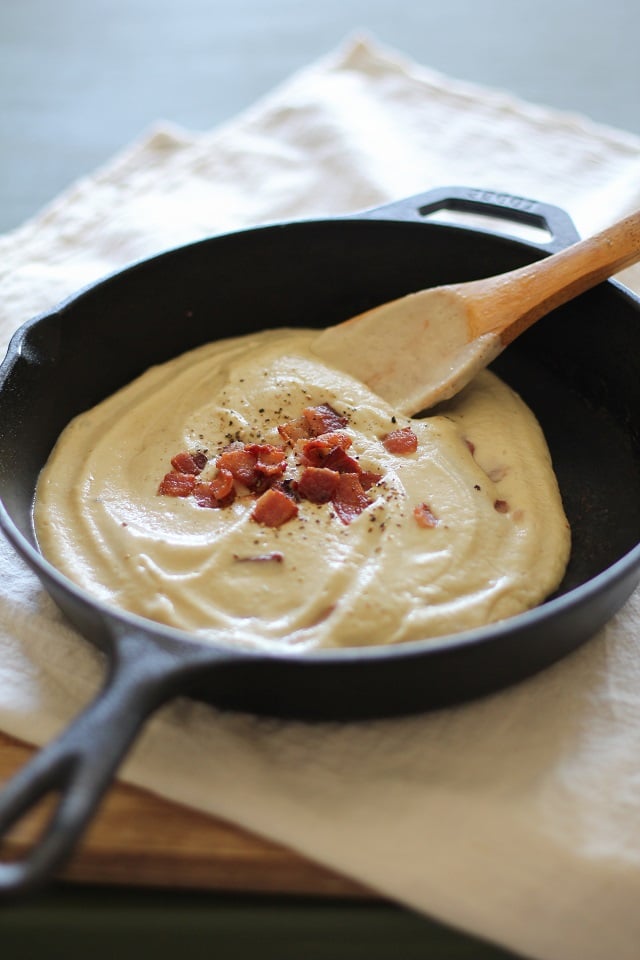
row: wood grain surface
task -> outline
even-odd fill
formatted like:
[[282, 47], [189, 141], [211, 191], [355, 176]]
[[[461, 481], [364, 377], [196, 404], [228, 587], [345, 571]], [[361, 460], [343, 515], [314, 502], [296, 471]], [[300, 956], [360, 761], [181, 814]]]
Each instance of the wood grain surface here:
[[[228, 823], [179, 805], [125, 784], [116, 783], [109, 792], [87, 834], [59, 879], [71, 882], [165, 888], [262, 893], [360, 897], [373, 895], [366, 889], [305, 859], [278, 845], [250, 834]], [[20, 859], [36, 840], [47, 811], [43, 809], [18, 822], [1, 847], [4, 860]], [[0, 733], [0, 784], [32, 756], [34, 748]]]

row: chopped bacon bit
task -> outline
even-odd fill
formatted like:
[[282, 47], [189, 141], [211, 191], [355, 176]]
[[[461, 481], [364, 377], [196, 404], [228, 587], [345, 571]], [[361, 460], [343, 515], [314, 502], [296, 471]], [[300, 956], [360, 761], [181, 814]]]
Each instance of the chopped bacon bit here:
[[339, 485], [331, 502], [337, 515], [346, 526], [365, 509], [371, 502], [364, 491], [357, 475], [349, 473], [339, 474]]
[[283, 440], [292, 446], [299, 440], [306, 439], [310, 437], [309, 425], [307, 421], [303, 416], [294, 420], [282, 424], [277, 427], [279, 433]]
[[271, 444], [260, 444], [256, 443], [245, 446], [245, 450], [255, 457], [258, 462], [265, 465], [276, 464], [285, 460], [285, 453], [282, 448]]
[[201, 450], [194, 453], [184, 451], [174, 456], [171, 460], [172, 467], [178, 472], [186, 474], [199, 475], [207, 464], [207, 456]]
[[293, 500], [280, 490], [271, 488], [260, 496], [255, 505], [251, 515], [255, 521], [269, 527], [279, 527], [297, 515], [298, 511], [298, 506]]
[[422, 503], [415, 507], [413, 513], [415, 519], [419, 526], [423, 528], [432, 528], [438, 525], [438, 520], [429, 506], [426, 503]]
[[202, 507], [217, 508], [229, 506], [235, 499], [236, 493], [233, 476], [228, 470], [220, 470], [212, 480], [207, 482], [197, 482], [194, 488], [194, 496], [198, 505]]
[[271, 444], [253, 444], [241, 446], [236, 445], [222, 452], [215, 461], [219, 469], [228, 471], [239, 482], [252, 491], [259, 492], [265, 489], [271, 479], [280, 477], [284, 474], [287, 465], [284, 450]]
[[235, 489], [233, 476], [228, 470], [220, 469], [211, 482], [211, 486], [214, 493], [218, 499], [222, 500], [229, 496]]
[[[158, 493], [182, 497], [192, 495], [199, 506], [213, 508], [228, 507], [236, 498], [238, 485], [246, 488], [256, 499], [251, 516], [255, 521], [276, 528], [298, 514], [298, 502], [305, 500], [319, 504], [332, 502], [336, 515], [347, 525], [372, 502], [365, 493], [382, 479], [381, 474], [363, 470], [357, 460], [346, 452], [352, 445], [352, 440], [343, 430], [349, 420], [328, 404], [305, 408], [302, 416], [277, 426], [285, 444], [294, 448], [301, 470], [298, 477], [286, 475], [288, 465], [286, 448], [267, 443], [232, 442], [221, 451], [215, 460], [217, 472], [211, 480], [204, 480], [199, 476], [209, 462], [204, 451], [184, 451], [175, 455], [171, 462], [173, 469], [160, 483]], [[401, 439], [403, 452], [412, 441], [405, 430], [394, 431]], [[276, 554], [264, 558], [276, 559]]]
[[343, 473], [351, 473], [358, 474], [362, 472], [357, 460], [351, 457], [340, 447], [336, 447], [329, 453], [323, 461], [323, 465], [328, 468]]
[[159, 495], [163, 495], [177, 497], [188, 497], [192, 492], [196, 482], [196, 477], [192, 474], [188, 474], [176, 471], [173, 471], [166, 474], [160, 483], [157, 491]]
[[217, 457], [216, 464], [219, 469], [228, 471], [232, 475], [234, 479], [251, 489], [256, 486], [259, 478], [259, 474], [256, 468], [257, 464], [256, 457], [247, 451], [243, 446], [226, 450]]
[[235, 487], [225, 498], [217, 498], [212, 488], [211, 483], [198, 483], [194, 489], [194, 497], [199, 507], [217, 509], [227, 507], [231, 505], [235, 499]]
[[306, 467], [324, 468], [342, 474], [353, 474], [357, 476], [364, 491], [368, 490], [382, 479], [382, 475], [371, 471], [364, 471], [357, 460], [348, 455], [346, 451], [352, 444], [351, 437], [341, 432], [335, 432], [322, 435], [306, 442], [298, 446], [299, 461]]
[[297, 490], [299, 496], [317, 504], [327, 503], [333, 498], [337, 491], [341, 474], [331, 469], [310, 466], [305, 468], [298, 483]]
[[363, 490], [368, 491], [373, 486], [377, 485], [382, 479], [383, 475], [370, 471], [365, 471], [363, 470], [358, 473], [358, 478], [363, 489]]
[[508, 502], [502, 499], [498, 499], [494, 501], [494, 508], [497, 512], [502, 513], [507, 513], [509, 510], [509, 506]]
[[273, 561], [281, 564], [284, 560], [284, 554], [278, 551], [275, 551], [270, 553], [257, 555], [246, 556], [242, 556], [235, 554], [233, 555], [233, 559], [238, 562], [254, 563], [255, 562], [260, 563]]
[[296, 443], [296, 449], [307, 455], [313, 455], [313, 451], [317, 450], [319, 455], [326, 453], [337, 447], [346, 450], [352, 445], [352, 441], [348, 434], [341, 431], [322, 434]]
[[341, 415], [329, 404], [321, 404], [321, 405], [307, 408], [303, 410], [303, 416], [307, 422], [311, 434], [315, 436], [338, 430], [347, 424], [347, 418]]
[[396, 454], [407, 454], [415, 452], [418, 446], [418, 439], [411, 427], [405, 427], [394, 430], [382, 437], [382, 441], [383, 445], [388, 452]]
[[352, 445], [352, 440], [349, 435], [342, 431], [334, 431], [322, 434], [308, 442], [312, 444], [317, 441], [328, 444], [331, 448], [337, 446], [344, 450], [349, 449]]
[[352, 445], [351, 437], [343, 433], [328, 433], [307, 441], [299, 449], [299, 459], [304, 465], [313, 466], [326, 466], [340, 471], [342, 463], [347, 472], [357, 472], [359, 468], [357, 462], [344, 452]]
[[246, 446], [245, 450], [255, 458], [256, 462], [256, 470], [262, 475], [268, 477], [277, 477], [282, 475], [286, 469], [286, 456], [283, 449], [270, 444], [252, 444]]

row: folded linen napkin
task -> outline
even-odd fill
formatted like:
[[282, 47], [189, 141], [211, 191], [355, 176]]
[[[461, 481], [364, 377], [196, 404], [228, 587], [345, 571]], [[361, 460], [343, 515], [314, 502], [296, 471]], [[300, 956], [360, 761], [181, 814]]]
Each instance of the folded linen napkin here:
[[[640, 660], [634, 645], [640, 622], [640, 592], [618, 616], [580, 651], [530, 681], [477, 703], [416, 717], [362, 723], [313, 725], [228, 714], [182, 698], [166, 707], [148, 725], [122, 770], [123, 779], [262, 833], [429, 915], [539, 960], [635, 959], [640, 941]], [[160, 124], [95, 174], [79, 182], [28, 223], [0, 240], [0, 333], [3, 345], [19, 323], [103, 274], [146, 255], [210, 234], [272, 220], [347, 212], [455, 182], [532, 197], [568, 208], [583, 235], [640, 206], [640, 139], [445, 77], [365, 40], [355, 40], [301, 72], [232, 123], [202, 135]], [[96, 691], [101, 675], [100, 656], [69, 625], [3, 539], [0, 543], [0, 729], [38, 745], [47, 742]], [[626, 281], [640, 291], [640, 270], [626, 270]]]

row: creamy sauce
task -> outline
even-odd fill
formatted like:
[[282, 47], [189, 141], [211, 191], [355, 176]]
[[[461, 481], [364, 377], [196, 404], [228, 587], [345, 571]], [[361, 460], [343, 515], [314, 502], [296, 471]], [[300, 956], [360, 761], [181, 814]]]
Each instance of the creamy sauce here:
[[[425, 419], [404, 418], [361, 383], [319, 361], [310, 348], [316, 332], [280, 330], [212, 343], [152, 369], [93, 409], [77, 417], [63, 432], [39, 480], [34, 513], [36, 533], [43, 554], [72, 580], [103, 601], [151, 619], [197, 633], [199, 638], [274, 649], [386, 644], [434, 637], [494, 622], [537, 605], [559, 585], [568, 559], [570, 535], [545, 440], [535, 418], [516, 394], [489, 372], [483, 372], [459, 395]], [[328, 403], [346, 417], [351, 453], [363, 469], [383, 475], [367, 494], [372, 503], [348, 524], [339, 521], [330, 503], [300, 502], [297, 516], [277, 528], [253, 520], [254, 495], [240, 495], [225, 509], [205, 509], [192, 499], [158, 495], [158, 485], [173, 456], [181, 450], [205, 450], [211, 459], [233, 440], [283, 445], [277, 425], [299, 417], [303, 408]], [[390, 431], [410, 425], [419, 440], [415, 453], [390, 454], [380, 440]], [[434, 527], [420, 526], [412, 511], [424, 503], [438, 520]], [[298, 469], [290, 449], [291, 472]]]

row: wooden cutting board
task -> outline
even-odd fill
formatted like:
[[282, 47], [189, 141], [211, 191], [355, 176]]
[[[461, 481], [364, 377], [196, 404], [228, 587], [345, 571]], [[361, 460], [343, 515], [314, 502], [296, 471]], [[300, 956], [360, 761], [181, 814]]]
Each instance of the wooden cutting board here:
[[[83, 841], [58, 879], [74, 882], [206, 890], [358, 897], [372, 897], [370, 891], [299, 856], [283, 847], [255, 836], [223, 821], [178, 805], [128, 785], [116, 783], [110, 791]], [[38, 836], [38, 817], [32, 816], [17, 824], [3, 845], [2, 854], [5, 860], [20, 858]], [[0, 784], [33, 755], [34, 748], [0, 733]]]

